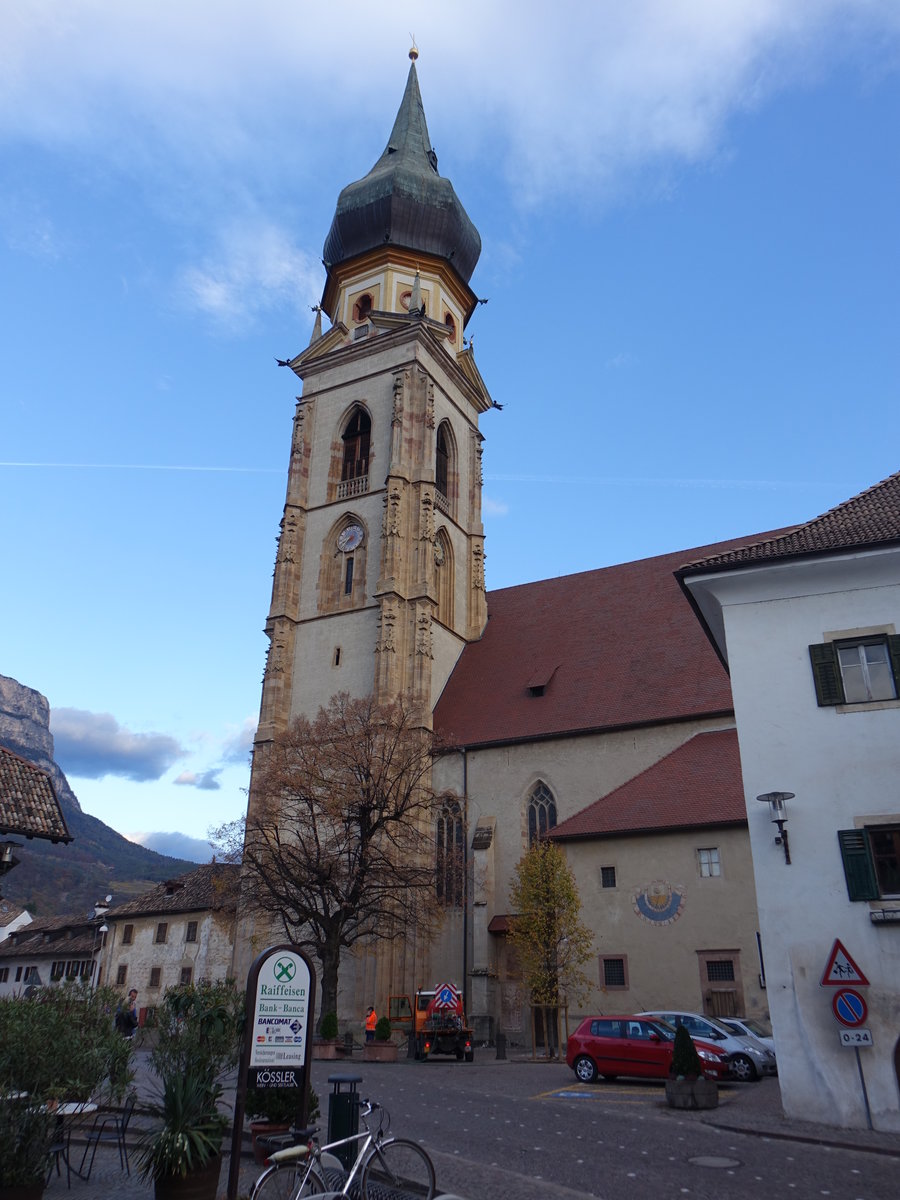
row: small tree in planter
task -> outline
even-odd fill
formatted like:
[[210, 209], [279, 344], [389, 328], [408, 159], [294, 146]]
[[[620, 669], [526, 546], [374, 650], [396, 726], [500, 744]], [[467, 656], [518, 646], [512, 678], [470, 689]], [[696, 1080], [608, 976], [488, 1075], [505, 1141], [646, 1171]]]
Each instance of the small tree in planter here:
[[337, 1014], [332, 1011], [324, 1014], [320, 1020], [319, 1037], [313, 1043], [313, 1058], [318, 1059], [331, 1059], [337, 1057], [337, 1043], [339, 1030]]
[[685, 1025], [679, 1025], [676, 1029], [670, 1075], [665, 1084], [667, 1102], [670, 1107], [684, 1109], [703, 1109], [716, 1107], [718, 1103], [718, 1092], [716, 1080], [704, 1078], [700, 1056]]

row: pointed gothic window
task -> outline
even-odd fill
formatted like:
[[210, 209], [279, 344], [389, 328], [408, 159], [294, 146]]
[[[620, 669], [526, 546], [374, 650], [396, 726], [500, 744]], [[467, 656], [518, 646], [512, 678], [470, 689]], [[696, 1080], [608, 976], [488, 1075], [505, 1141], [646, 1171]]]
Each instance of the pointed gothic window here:
[[448, 497], [448, 472], [449, 462], [446, 427], [443, 422], [438, 429], [436, 443], [436, 475], [435, 480], [437, 489], [444, 497]]
[[536, 785], [531, 794], [528, 807], [528, 843], [530, 847], [557, 825], [557, 816], [555, 800], [552, 792], [543, 781], [539, 781]]
[[454, 797], [446, 797], [437, 820], [436, 837], [436, 888], [438, 902], [446, 907], [462, 907], [464, 874], [464, 826], [460, 804]]
[[367, 413], [362, 408], [356, 408], [350, 418], [342, 436], [343, 452], [341, 481], [360, 479], [368, 474], [371, 430], [371, 421]]
[[451, 426], [448, 421], [444, 421], [438, 426], [435, 443], [435, 503], [437, 508], [449, 515], [454, 515], [458, 490], [456, 462], [456, 447]]
[[437, 605], [435, 616], [440, 623], [448, 627], [453, 627], [454, 611], [454, 571], [452, 546], [446, 530], [442, 527], [436, 534], [434, 546], [435, 578], [435, 590]]

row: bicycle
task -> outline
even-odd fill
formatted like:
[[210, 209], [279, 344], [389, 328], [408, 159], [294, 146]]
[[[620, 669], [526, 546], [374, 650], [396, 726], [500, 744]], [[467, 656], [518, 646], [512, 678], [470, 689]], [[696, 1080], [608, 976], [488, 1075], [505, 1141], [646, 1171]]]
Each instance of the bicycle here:
[[[411, 1140], [389, 1136], [390, 1119], [386, 1109], [374, 1102], [363, 1100], [358, 1103], [364, 1131], [330, 1143], [320, 1144], [316, 1137], [317, 1127], [295, 1132], [301, 1140], [296, 1144], [274, 1152], [267, 1160], [271, 1165], [258, 1177], [250, 1195], [250, 1200], [295, 1200], [315, 1195], [358, 1196], [363, 1200], [402, 1200], [406, 1197], [414, 1197], [418, 1200], [432, 1200], [435, 1194], [435, 1172], [432, 1162], [423, 1148]], [[345, 1177], [342, 1165], [332, 1153], [336, 1148], [359, 1143], [355, 1160]], [[376, 1130], [371, 1129], [367, 1119], [375, 1110], [381, 1113]], [[354, 1185], [359, 1176], [358, 1190]]]

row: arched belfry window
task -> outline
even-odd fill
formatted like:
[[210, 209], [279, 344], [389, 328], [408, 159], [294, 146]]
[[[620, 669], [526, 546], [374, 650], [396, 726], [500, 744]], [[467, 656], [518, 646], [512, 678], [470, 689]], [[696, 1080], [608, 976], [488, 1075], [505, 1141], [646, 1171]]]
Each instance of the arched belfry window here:
[[367, 413], [361, 407], [357, 407], [351, 415], [342, 434], [343, 450], [341, 478], [342, 482], [360, 479], [368, 475], [371, 431], [371, 421]]
[[547, 785], [542, 781], [538, 781], [531, 794], [528, 806], [528, 843], [530, 847], [557, 825], [556, 803], [553, 794]]
[[460, 802], [455, 797], [446, 797], [438, 815], [436, 833], [436, 889], [438, 902], [445, 907], [462, 907], [465, 857], [464, 848], [464, 824]]
[[456, 477], [456, 453], [452, 430], [448, 421], [442, 421], [437, 430], [435, 448], [435, 499], [437, 507], [449, 515], [454, 511], [457, 492]]

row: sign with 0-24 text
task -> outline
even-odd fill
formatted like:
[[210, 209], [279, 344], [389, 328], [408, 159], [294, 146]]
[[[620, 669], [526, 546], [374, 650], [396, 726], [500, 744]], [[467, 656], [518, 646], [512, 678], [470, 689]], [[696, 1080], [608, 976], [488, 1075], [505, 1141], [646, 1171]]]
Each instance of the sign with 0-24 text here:
[[869, 1029], [842, 1029], [839, 1036], [841, 1045], [848, 1047], [873, 1046], [873, 1039]]
[[285, 948], [277, 948], [264, 957], [259, 966], [253, 1003], [247, 1014], [251, 1023], [247, 1031], [250, 1044], [249, 1067], [254, 1074], [256, 1087], [300, 1087], [306, 1057], [309, 1023], [311, 1014], [311, 975], [306, 957]]

